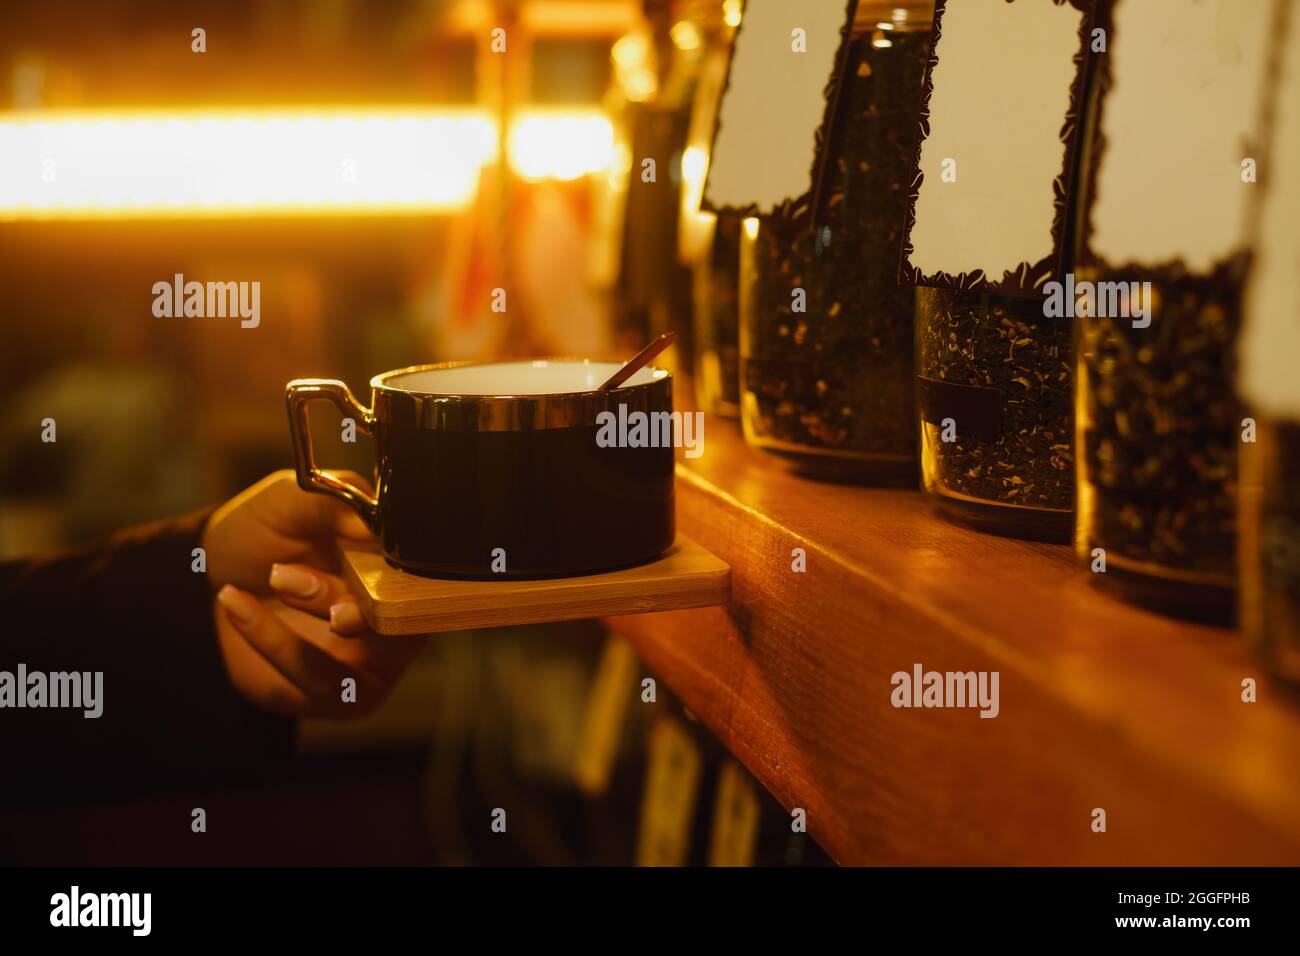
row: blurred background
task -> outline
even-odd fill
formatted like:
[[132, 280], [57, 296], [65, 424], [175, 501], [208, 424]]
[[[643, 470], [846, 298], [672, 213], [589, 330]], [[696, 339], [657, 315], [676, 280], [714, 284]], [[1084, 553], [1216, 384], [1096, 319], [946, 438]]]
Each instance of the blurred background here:
[[[697, 212], [713, 115], [739, 0], [134, 0], [128, 3], [0, 0], [0, 559], [31, 554], [221, 500], [292, 460], [282, 402], [285, 382], [301, 376], [341, 377], [361, 396], [375, 372], [428, 361], [551, 354], [621, 357], [678, 319], [679, 405], [690, 401], [692, 253], [709, 247], [711, 217]], [[0, 825], [0, 858], [33, 863], [436, 863], [829, 862], [661, 684], [656, 708], [640, 706], [645, 671], [624, 645], [590, 624], [438, 636], [384, 709], [357, 725], [304, 724], [301, 755], [269, 778], [236, 782], [216, 794], [151, 794], [111, 805], [44, 807], [10, 814]], [[237, 317], [158, 318], [152, 288], [180, 273], [187, 281], [260, 282], [260, 324], [243, 329]], [[241, 820], [197, 852], [182, 829], [170, 840], [143, 824], [176, 803]], [[340, 430], [321, 413], [317, 458], [331, 466], [370, 470], [370, 445], [327, 441]], [[655, 158], [654, 189], [628, 191], [634, 156]], [[510, 833], [493, 839], [483, 821], [510, 794]], [[675, 773], [690, 812], [655, 810]], [[726, 820], [743, 821], [740, 851], [719, 844]], [[57, 420], [57, 445], [41, 443], [40, 421]], [[493, 311], [494, 289], [506, 290], [506, 311]]]
[[[645, 108], [674, 117], [688, 101], [694, 57], [671, 41], [671, 5], [593, 0], [515, 3], [319, 0], [242, 2], [4, 3], [3, 66], [8, 185], [0, 195], [0, 282], [5, 339], [0, 397], [9, 423], [1, 460], [0, 553], [19, 554], [221, 498], [290, 460], [280, 408], [285, 381], [298, 376], [339, 376], [362, 395], [373, 373], [420, 362], [536, 354], [614, 355], [638, 344], [649, 306], [630, 316], [614, 315], [623, 196], [630, 160], [614, 139]], [[259, 281], [263, 319], [256, 330], [218, 319], [157, 319], [151, 286], [179, 274], [196, 281]], [[26, 423], [36, 411], [59, 422], [60, 459], [53, 460]], [[361, 467], [370, 450], [339, 445], [332, 463]], [[665, 194], [680, 168], [680, 146], [661, 157]], [[17, 176], [19, 158], [51, 163], [49, 177]], [[221, 176], [173, 175], [202, 161]], [[95, 495], [90, 477], [121, 489], [116, 496]], [[673, 105], [659, 105], [660, 83], [676, 85]], [[90, 158], [111, 170], [97, 176], [76, 166]], [[507, 291], [506, 312], [491, 310], [496, 287]], [[703, 20], [686, 43], [699, 53]], [[205, 52], [194, 52], [194, 29], [203, 29]]]

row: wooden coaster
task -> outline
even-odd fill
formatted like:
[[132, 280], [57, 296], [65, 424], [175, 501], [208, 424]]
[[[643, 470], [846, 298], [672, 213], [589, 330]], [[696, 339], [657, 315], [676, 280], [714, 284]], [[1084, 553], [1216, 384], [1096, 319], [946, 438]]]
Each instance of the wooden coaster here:
[[729, 584], [729, 566], [689, 538], [679, 535], [672, 549], [655, 562], [615, 571], [579, 577], [538, 580], [472, 581], [428, 578], [410, 574], [389, 565], [377, 547], [348, 542], [340, 546], [343, 573], [373, 631], [386, 635], [404, 635], [622, 615], [720, 605], [726, 602]]

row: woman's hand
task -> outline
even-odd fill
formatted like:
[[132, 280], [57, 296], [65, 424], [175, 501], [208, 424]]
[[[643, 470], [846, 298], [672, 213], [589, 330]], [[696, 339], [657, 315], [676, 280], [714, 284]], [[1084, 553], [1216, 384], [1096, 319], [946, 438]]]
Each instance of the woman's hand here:
[[[337, 569], [335, 539], [374, 540], [359, 517], [343, 503], [326, 495], [301, 491], [292, 472], [282, 471], [267, 477], [220, 507], [209, 520], [203, 536], [208, 576], [216, 593], [214, 613], [221, 651], [228, 673], [239, 692], [259, 707], [284, 716], [346, 718], [369, 713], [382, 701], [423, 646], [424, 638], [382, 637], [370, 632], [343, 580], [331, 572]], [[355, 694], [345, 694], [344, 680], [355, 678]], [[349, 474], [348, 479], [365, 488], [364, 480]]]

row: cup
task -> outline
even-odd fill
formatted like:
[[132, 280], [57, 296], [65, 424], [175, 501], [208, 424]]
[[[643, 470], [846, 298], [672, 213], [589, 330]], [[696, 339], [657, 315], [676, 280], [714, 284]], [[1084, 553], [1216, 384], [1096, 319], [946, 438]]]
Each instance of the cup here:
[[[385, 557], [393, 566], [424, 576], [479, 579], [556, 577], [592, 573], [651, 561], [673, 545], [675, 531], [673, 446], [657, 425], [672, 419], [672, 378], [667, 371], [647, 366], [615, 390], [598, 390], [621, 364], [577, 359], [422, 365], [386, 372], [372, 377], [370, 407], [361, 405], [341, 380], [303, 379], [288, 383], [286, 401], [300, 487], [334, 496], [351, 506], [380, 539]], [[307, 418], [309, 404], [330, 401], [374, 439], [376, 458], [374, 495], [316, 466]], [[651, 424], [630, 439], [618, 422], [636, 421], [640, 411]]]

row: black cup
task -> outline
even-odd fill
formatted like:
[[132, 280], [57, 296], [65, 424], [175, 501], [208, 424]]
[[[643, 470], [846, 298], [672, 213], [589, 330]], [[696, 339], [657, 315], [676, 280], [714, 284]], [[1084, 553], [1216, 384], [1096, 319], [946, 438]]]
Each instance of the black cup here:
[[[601, 392], [598, 386], [619, 368], [619, 363], [568, 359], [493, 363], [454, 363], [410, 367], [374, 376], [370, 408], [362, 407], [342, 381], [306, 378], [288, 383], [286, 397], [300, 487], [340, 498], [354, 508], [379, 537], [389, 564], [425, 576], [482, 579], [572, 576], [652, 561], [674, 543], [674, 458], [671, 442], [657, 441], [655, 447], [627, 447], [626, 442], [610, 443], [608, 427], [598, 443], [599, 427], [612, 415], [672, 413], [672, 378], [666, 371], [646, 367], [619, 388]], [[311, 445], [306, 406], [317, 400], [329, 400], [375, 439], [377, 458], [374, 497], [316, 466]]]

